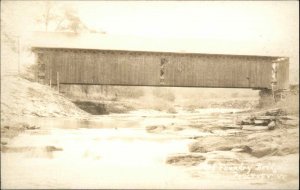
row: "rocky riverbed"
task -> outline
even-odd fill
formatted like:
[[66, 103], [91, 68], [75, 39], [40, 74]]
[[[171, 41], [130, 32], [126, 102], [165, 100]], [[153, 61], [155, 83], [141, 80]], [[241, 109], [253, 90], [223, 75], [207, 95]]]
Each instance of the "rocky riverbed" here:
[[[199, 109], [192, 112], [177, 108], [176, 113], [170, 113], [151, 110], [138, 110], [125, 114], [115, 114], [91, 117], [87, 120], [64, 120], [60, 118], [47, 119], [47, 124], [43, 118], [37, 119], [29, 118], [36, 128], [29, 126], [7, 144], [2, 146], [2, 169], [3, 187], [12, 188], [24, 187], [29, 188], [150, 188], [236, 188], [237, 184], [246, 188], [298, 188], [298, 166], [299, 146], [298, 117], [290, 117], [287, 123], [276, 124], [273, 129], [261, 128], [261, 130], [246, 130], [240, 124], [240, 120], [250, 113], [235, 109]], [[74, 181], [77, 176], [81, 177]]]

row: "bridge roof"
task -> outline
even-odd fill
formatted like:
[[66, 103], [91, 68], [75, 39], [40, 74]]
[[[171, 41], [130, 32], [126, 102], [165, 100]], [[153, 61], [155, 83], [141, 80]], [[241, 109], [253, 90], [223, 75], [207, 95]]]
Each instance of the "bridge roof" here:
[[218, 55], [234, 55], [264, 57], [272, 57], [279, 58], [280, 52], [278, 52], [268, 49], [260, 44], [251, 44], [235, 41], [237, 42], [220, 40], [179, 38], [175, 39], [167, 38], [150, 38], [131, 36], [118, 36], [98, 33], [90, 34], [77, 34], [69, 32], [34, 32], [31, 39], [31, 47], [36, 48], [57, 48], [80, 49], [109, 50], [134, 51], [153, 52], [183, 53], [211, 54]]

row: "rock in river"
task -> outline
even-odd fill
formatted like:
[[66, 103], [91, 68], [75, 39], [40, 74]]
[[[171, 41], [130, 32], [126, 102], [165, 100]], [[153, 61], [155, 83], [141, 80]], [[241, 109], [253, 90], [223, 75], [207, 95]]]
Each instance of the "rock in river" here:
[[160, 132], [166, 129], [167, 128], [163, 125], [159, 125], [155, 126], [147, 126], [146, 128], [147, 132], [151, 133], [155, 133]]
[[197, 165], [202, 162], [206, 159], [205, 157], [201, 155], [191, 154], [182, 154], [184, 155], [179, 154], [181, 155], [176, 155], [168, 157], [166, 161], [166, 163], [171, 164], [178, 165], [189, 166], [193, 166]]
[[268, 125], [268, 129], [270, 130], [273, 130], [275, 128], [276, 124], [273, 120], [272, 123], [271, 121]]

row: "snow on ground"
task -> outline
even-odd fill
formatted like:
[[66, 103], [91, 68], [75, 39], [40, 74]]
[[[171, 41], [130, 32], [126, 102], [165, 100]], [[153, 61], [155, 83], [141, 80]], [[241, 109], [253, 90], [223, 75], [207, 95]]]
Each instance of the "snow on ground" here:
[[71, 117], [81, 117], [88, 116], [88, 114], [77, 107], [68, 99], [60, 94], [56, 91], [48, 86], [40, 84], [36, 82], [32, 82], [23, 78], [15, 76], [1, 76], [1, 122], [9, 120], [14, 120], [19, 117], [24, 116], [54, 117], [60, 117], [64, 116]]

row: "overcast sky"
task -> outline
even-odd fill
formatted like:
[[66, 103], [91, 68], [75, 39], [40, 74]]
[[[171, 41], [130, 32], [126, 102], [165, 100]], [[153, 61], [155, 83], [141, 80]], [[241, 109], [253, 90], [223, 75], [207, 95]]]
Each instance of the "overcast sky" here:
[[[226, 50], [225, 53], [229, 52], [238, 54], [241, 52], [247, 52], [250, 54], [265, 55], [286, 56], [290, 57], [291, 67], [291, 71], [298, 70], [299, 66], [299, 1], [293, 1], [224, 1], [166, 1], [162, 2], [154, 1], [78, 1], [67, 1], [65, 3], [75, 6], [83, 22], [90, 28], [104, 31], [109, 35], [122, 35], [139, 36], [155, 38], [182, 38], [187, 39], [183, 49], [200, 49], [200, 51], [207, 49], [208, 52]], [[23, 31], [37, 27], [30, 27], [30, 23], [24, 19], [35, 14], [34, 9], [36, 2], [32, 1], [10, 1], [5, 8], [7, 13], [14, 11], [18, 15], [10, 23], [12, 27], [19, 26], [18, 28]], [[36, 7], [37, 12], [42, 8]], [[1, 11], [2, 19], [6, 19], [3, 16]], [[3, 11], [3, 5], [0, 10]]]
[[155, 2], [151, 1], [147, 2], [125, 2], [99, 2], [95, 1], [91, 2], [86, 2], [80, 1], [77, 2], [80, 15], [83, 21], [91, 27], [104, 30], [109, 33], [118, 34], [125, 34], [162, 37], [180, 37], [201, 38], [222, 39], [243, 40], [248, 38], [256, 40], [265, 39], [281, 40], [288, 39], [284, 34], [288, 34], [295, 38], [298, 25], [298, 2], [294, 1], [255, 2], [251, 1], [245, 2], [238, 1], [216, 2], [195, 1], [185, 2], [181, 1], [173, 2]]

